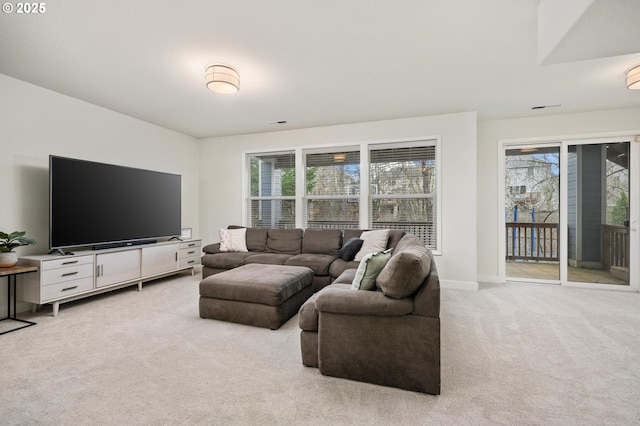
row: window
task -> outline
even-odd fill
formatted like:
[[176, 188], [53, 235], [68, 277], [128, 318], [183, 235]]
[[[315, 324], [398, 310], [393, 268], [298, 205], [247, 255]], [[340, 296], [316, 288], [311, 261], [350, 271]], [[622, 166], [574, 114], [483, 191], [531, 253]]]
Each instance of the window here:
[[363, 143], [358, 145], [311, 149], [299, 149], [266, 153], [247, 153], [245, 157], [245, 225], [266, 228], [292, 228], [296, 227], [332, 229], [400, 229], [414, 234], [423, 240], [426, 246], [437, 252], [440, 239], [438, 193], [439, 177], [437, 147], [437, 139], [406, 142], [382, 143]]
[[371, 190], [369, 212], [371, 227], [375, 229], [400, 229], [414, 234], [422, 239], [427, 247], [437, 249], [436, 178], [436, 151], [435, 143], [424, 142], [418, 145], [405, 146], [398, 144], [370, 147], [369, 171], [370, 185], [375, 191]]
[[323, 228], [346, 229], [359, 227], [360, 150], [345, 148], [337, 152], [321, 152], [305, 151], [305, 170], [306, 188], [305, 201], [306, 227], [313, 228]]
[[509, 187], [509, 193], [517, 198], [518, 198], [519, 195], [527, 193], [526, 192], [526, 185], [518, 185], [512, 186], [514, 185], [510, 186]]
[[247, 156], [248, 181], [247, 183], [249, 196], [247, 200], [247, 224], [252, 227], [271, 228], [295, 228], [296, 187], [295, 164], [295, 155], [293, 151], [284, 152], [257, 154], [251, 154]]

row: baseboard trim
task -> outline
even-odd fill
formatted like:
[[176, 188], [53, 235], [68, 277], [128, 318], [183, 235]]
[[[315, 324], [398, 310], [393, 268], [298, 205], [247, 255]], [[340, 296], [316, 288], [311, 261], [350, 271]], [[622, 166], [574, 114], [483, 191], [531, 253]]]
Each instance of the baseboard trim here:
[[478, 282], [481, 283], [501, 284], [505, 282], [498, 277], [499, 276], [491, 275], [478, 275]]
[[442, 280], [441, 278], [440, 283], [441, 288], [448, 289], [468, 290], [477, 291], [479, 287], [477, 282], [458, 281], [448, 280]]

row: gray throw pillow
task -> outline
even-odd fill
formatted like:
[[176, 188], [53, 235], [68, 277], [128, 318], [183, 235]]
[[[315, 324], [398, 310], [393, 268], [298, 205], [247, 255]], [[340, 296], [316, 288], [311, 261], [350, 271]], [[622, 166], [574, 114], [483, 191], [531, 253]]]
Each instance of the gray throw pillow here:
[[425, 278], [429, 275], [431, 263], [431, 259], [426, 249], [418, 248], [410, 248], [395, 254], [389, 261], [377, 277], [376, 283], [385, 296], [396, 298], [403, 298], [413, 295], [421, 285]]

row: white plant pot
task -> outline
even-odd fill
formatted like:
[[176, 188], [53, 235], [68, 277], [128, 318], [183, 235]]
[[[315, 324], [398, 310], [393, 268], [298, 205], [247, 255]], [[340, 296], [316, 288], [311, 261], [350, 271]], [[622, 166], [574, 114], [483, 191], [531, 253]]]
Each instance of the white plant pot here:
[[17, 253], [15, 252], [0, 252], [0, 267], [11, 267], [16, 265], [18, 260]]

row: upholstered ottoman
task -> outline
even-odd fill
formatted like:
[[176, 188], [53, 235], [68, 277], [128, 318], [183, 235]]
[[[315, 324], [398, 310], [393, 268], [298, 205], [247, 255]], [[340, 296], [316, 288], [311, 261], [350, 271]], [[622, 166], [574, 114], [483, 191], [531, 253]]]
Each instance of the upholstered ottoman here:
[[200, 292], [199, 309], [201, 318], [215, 319], [274, 329], [278, 328], [285, 322], [297, 313], [300, 307], [312, 294], [313, 271], [307, 267], [276, 265], [248, 264], [224, 272], [209, 276], [202, 280], [199, 288]]

